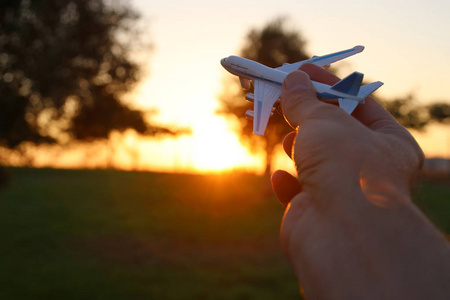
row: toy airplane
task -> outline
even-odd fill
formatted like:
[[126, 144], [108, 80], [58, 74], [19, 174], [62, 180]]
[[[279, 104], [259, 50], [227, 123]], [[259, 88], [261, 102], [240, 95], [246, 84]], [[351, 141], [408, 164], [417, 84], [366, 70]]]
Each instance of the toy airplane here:
[[[254, 94], [248, 93], [245, 98], [249, 101], [254, 102], [254, 111], [247, 111], [245, 116], [253, 118], [253, 133], [263, 136], [269, 119], [273, 112], [273, 107], [281, 93], [281, 89], [284, 79], [288, 74], [297, 70], [303, 63], [311, 63], [321, 67], [329, 66], [332, 63], [364, 51], [364, 46], [355, 46], [354, 48], [319, 57], [315, 56], [310, 59], [290, 64], [286, 64], [277, 68], [271, 68], [254, 61], [240, 57], [234, 56], [230, 56], [221, 60], [221, 64], [226, 70], [240, 78], [241, 86], [246, 90], [250, 89], [252, 80], [254, 87]], [[338, 99], [339, 106], [350, 115], [359, 103], [364, 103], [364, 99], [384, 84], [378, 81], [362, 86], [363, 73], [354, 72], [334, 85], [330, 86], [325, 84], [313, 81], [312, 82], [318, 96], [322, 99]]]

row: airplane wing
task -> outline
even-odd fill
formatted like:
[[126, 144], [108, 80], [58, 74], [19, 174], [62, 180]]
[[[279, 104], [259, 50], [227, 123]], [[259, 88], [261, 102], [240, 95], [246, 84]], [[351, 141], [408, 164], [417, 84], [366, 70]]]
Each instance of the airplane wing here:
[[282, 66], [275, 69], [288, 73], [298, 70], [301, 65], [305, 63], [311, 63], [321, 67], [328, 66], [332, 63], [343, 59], [361, 52], [364, 50], [364, 46], [356, 46], [353, 48], [349, 49], [330, 54], [322, 56], [315, 56], [310, 59], [291, 64], [285, 64]]
[[263, 136], [268, 123], [270, 117], [272, 113], [272, 108], [276, 101], [279, 97], [281, 93], [281, 87], [274, 84], [271, 84], [258, 79], [253, 80], [254, 86], [254, 106], [253, 129], [253, 133], [258, 135]]

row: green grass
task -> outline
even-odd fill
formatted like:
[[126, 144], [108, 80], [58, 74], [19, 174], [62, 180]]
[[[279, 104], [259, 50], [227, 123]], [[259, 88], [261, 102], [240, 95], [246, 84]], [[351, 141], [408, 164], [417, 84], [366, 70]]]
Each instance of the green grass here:
[[[12, 176], [10, 186], [0, 191], [0, 299], [300, 299], [297, 282], [279, 246], [278, 233], [283, 210], [273, 196], [267, 196], [266, 182], [260, 177], [246, 174], [234, 175], [185, 175], [111, 171], [107, 170], [65, 170], [8, 168]], [[423, 182], [417, 191], [417, 202], [437, 225], [448, 234], [450, 233], [450, 184]]]
[[440, 178], [431, 180], [429, 179], [423, 178], [417, 185], [414, 198], [415, 202], [419, 207], [438, 228], [450, 238], [450, 178]]
[[279, 225], [284, 210], [274, 199], [268, 199], [263, 193], [264, 179], [253, 175], [223, 176], [178, 175], [97, 170], [9, 169], [13, 176], [11, 186], [0, 192], [0, 299], [299, 299], [298, 287], [294, 276], [280, 249], [278, 237]]

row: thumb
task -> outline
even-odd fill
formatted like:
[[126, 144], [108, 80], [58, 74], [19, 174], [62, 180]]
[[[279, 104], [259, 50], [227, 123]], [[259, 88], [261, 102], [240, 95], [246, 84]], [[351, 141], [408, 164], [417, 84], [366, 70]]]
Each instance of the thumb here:
[[316, 107], [319, 108], [325, 104], [318, 100], [315, 90], [308, 75], [302, 71], [296, 71], [289, 74], [285, 79], [283, 83], [281, 95], [281, 103], [284, 115], [288, 122], [293, 128], [297, 128], [305, 119]]

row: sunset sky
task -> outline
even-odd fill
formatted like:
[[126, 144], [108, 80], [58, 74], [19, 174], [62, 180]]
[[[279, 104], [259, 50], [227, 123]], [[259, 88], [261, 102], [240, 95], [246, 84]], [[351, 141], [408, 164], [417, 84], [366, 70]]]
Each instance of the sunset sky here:
[[[178, 171], [194, 170], [203, 171], [241, 167], [262, 171], [262, 160], [260, 156], [251, 156], [232, 132], [232, 125], [213, 113], [219, 107], [216, 98], [223, 87], [224, 79], [231, 76], [219, 66], [221, 58], [238, 53], [250, 28], [260, 28], [278, 16], [288, 17], [288, 28], [298, 30], [307, 42], [306, 50], [309, 55], [322, 55], [364, 44], [365, 50], [361, 53], [334, 65], [339, 67], [341, 77], [355, 71], [363, 72], [367, 81], [384, 81], [384, 86], [378, 91], [379, 96], [388, 99], [413, 93], [421, 103], [428, 103], [438, 100], [450, 101], [447, 89], [449, 77], [446, 73], [450, 70], [450, 36], [449, 2], [442, 0], [399, 1], [395, 0], [309, 1], [292, 0], [284, 1], [208, 1], [132, 0], [131, 4], [140, 12], [145, 26], [145, 36], [153, 42], [154, 50], [143, 65], [149, 72], [131, 97], [135, 105], [141, 108], [156, 108], [158, 113], [153, 120], [160, 123], [193, 128], [193, 136], [177, 139], [149, 140], [143, 141], [130, 133], [125, 143], [140, 153], [138, 162], [141, 167], [155, 170]], [[429, 157], [438, 155], [450, 158], [450, 129], [442, 126], [429, 127], [425, 134], [414, 134]], [[280, 167], [289, 164], [288, 160], [281, 160]], [[127, 162], [127, 155], [123, 154], [122, 161]]]

